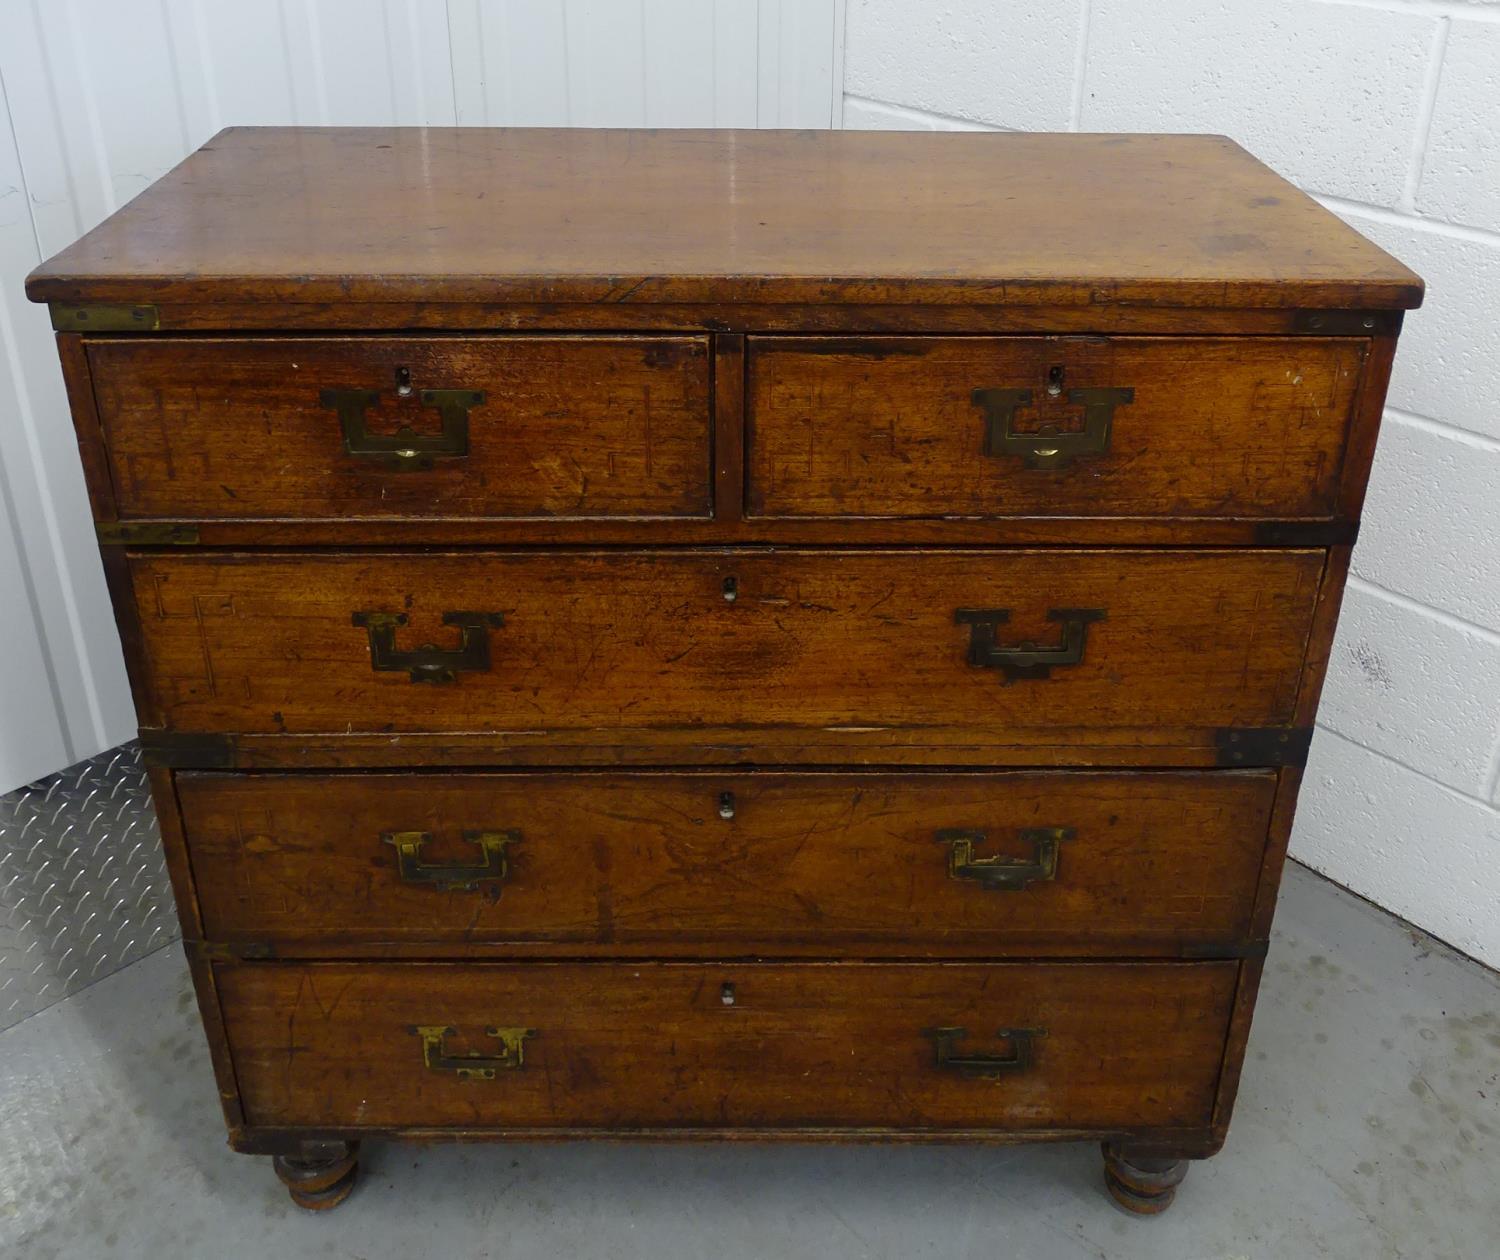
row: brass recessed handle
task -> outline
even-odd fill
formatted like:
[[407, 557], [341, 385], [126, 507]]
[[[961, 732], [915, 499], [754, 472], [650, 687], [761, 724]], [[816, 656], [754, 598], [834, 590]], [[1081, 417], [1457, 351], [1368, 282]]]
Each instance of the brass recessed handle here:
[[475, 1054], [457, 1055], [448, 1052], [444, 1041], [447, 1035], [457, 1033], [451, 1026], [413, 1026], [410, 1031], [421, 1038], [424, 1064], [428, 1070], [441, 1073], [452, 1073], [462, 1080], [494, 1080], [500, 1071], [518, 1071], [524, 1067], [524, 1041], [538, 1035], [535, 1029], [517, 1027], [490, 1027], [485, 1029], [486, 1035], [500, 1040], [502, 1048], [501, 1054], [489, 1056]]
[[[1114, 409], [1133, 402], [1133, 388], [1075, 388], [1066, 390], [1068, 402], [1083, 409], [1081, 430], [1063, 430], [1048, 422], [1031, 431], [1017, 431], [1014, 424], [1017, 410], [1033, 405], [1033, 391], [1023, 388], [977, 388], [971, 392], [971, 402], [984, 413], [985, 425], [982, 453], [990, 457], [1019, 456], [1027, 469], [1050, 470], [1066, 469], [1079, 456], [1103, 454], [1110, 449]], [[1051, 398], [1062, 395], [1062, 368], [1054, 367], [1048, 377], [1047, 393]]]
[[988, 838], [986, 832], [963, 829], [943, 829], [936, 832], [935, 840], [949, 845], [949, 873], [952, 879], [973, 881], [988, 891], [1021, 891], [1034, 883], [1053, 881], [1056, 877], [1060, 842], [1074, 838], [1075, 829], [1064, 827], [1021, 828], [1017, 834], [1022, 843], [1031, 847], [1032, 855], [1026, 860], [999, 855], [985, 858], [974, 857], [976, 847], [986, 844]]
[[[474, 390], [421, 390], [419, 396], [421, 405], [439, 410], [440, 426], [438, 433], [420, 433], [405, 425], [393, 434], [373, 434], [368, 430], [366, 411], [380, 402], [378, 390], [325, 389], [320, 392], [320, 405], [338, 414], [346, 454], [373, 461], [397, 471], [430, 470], [435, 459], [464, 457], [469, 453], [468, 410], [484, 403], [485, 393]], [[409, 371], [398, 370], [397, 394], [404, 398], [412, 393]]]
[[375, 611], [357, 611], [352, 614], [352, 624], [367, 630], [372, 669], [378, 672], [408, 672], [411, 682], [438, 684], [455, 682], [457, 672], [482, 672], [490, 669], [489, 629], [502, 627], [505, 619], [501, 613], [450, 611], [442, 613], [442, 624], [460, 627], [460, 640], [458, 648], [441, 648], [429, 643], [410, 650], [398, 650], [395, 640], [397, 628], [407, 624], [408, 619], [405, 613], [394, 614]]
[[1008, 1051], [1000, 1054], [979, 1054], [963, 1056], [956, 1053], [957, 1043], [968, 1035], [964, 1027], [940, 1027], [923, 1030], [923, 1034], [934, 1041], [936, 1066], [941, 1070], [951, 1071], [966, 1078], [995, 1078], [1022, 1073], [1034, 1065], [1034, 1040], [1046, 1035], [1044, 1029], [1020, 1028], [1003, 1028], [997, 1031], [996, 1039], [1009, 1045]]
[[954, 623], [971, 627], [967, 658], [970, 666], [1000, 670], [1008, 682], [1050, 678], [1052, 669], [1079, 664], [1083, 661], [1089, 625], [1107, 620], [1107, 609], [1055, 608], [1047, 611], [1046, 620], [1062, 624], [1061, 642], [1054, 646], [1040, 646], [1027, 640], [1013, 647], [1000, 647], [997, 642], [997, 628], [1010, 620], [1010, 609], [956, 609]]
[[419, 831], [383, 832], [380, 840], [396, 848], [398, 877], [406, 883], [443, 892], [476, 891], [481, 882], [503, 883], [509, 873], [507, 847], [522, 841], [522, 833], [515, 828], [501, 831], [466, 830], [462, 832], [463, 840], [478, 845], [482, 860], [477, 863], [424, 863], [420, 857], [422, 846], [431, 840], [431, 833]]

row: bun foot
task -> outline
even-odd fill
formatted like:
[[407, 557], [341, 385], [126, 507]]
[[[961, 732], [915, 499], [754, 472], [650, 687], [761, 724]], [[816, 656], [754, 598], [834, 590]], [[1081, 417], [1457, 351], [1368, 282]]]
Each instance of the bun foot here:
[[349, 1196], [357, 1179], [359, 1143], [328, 1142], [324, 1143], [305, 1143], [297, 1155], [277, 1155], [273, 1157], [273, 1168], [278, 1178], [287, 1188], [293, 1202], [302, 1208], [312, 1211], [325, 1211], [338, 1206]]
[[1135, 1153], [1114, 1143], [1106, 1142], [1103, 1146], [1105, 1185], [1114, 1201], [1126, 1211], [1140, 1215], [1155, 1215], [1164, 1212], [1174, 1200], [1177, 1187], [1186, 1175], [1189, 1161]]

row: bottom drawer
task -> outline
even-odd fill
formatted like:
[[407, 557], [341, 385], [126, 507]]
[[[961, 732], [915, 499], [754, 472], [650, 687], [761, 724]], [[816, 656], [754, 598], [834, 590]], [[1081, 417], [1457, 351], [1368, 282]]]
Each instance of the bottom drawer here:
[[880, 963], [766, 964], [239, 964], [219, 967], [216, 976], [247, 1123], [266, 1127], [569, 1130], [817, 1128], [1033, 1130], [1207, 1125], [1210, 1118], [1239, 964], [1205, 963], [929, 964]]

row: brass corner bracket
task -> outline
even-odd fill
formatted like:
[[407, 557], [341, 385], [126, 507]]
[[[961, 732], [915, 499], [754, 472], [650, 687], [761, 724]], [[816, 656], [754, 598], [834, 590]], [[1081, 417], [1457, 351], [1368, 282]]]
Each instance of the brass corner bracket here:
[[101, 545], [150, 546], [169, 546], [196, 545], [200, 538], [199, 526], [195, 525], [153, 522], [95, 522], [96, 538]]
[[54, 302], [48, 305], [53, 328], [60, 332], [103, 333], [156, 331], [160, 325], [159, 309], [153, 305], [75, 305]]
[[143, 761], [148, 768], [174, 769], [230, 769], [235, 765], [234, 737], [222, 734], [142, 730], [139, 735]]
[[1213, 733], [1217, 765], [1223, 767], [1282, 766], [1304, 766], [1307, 760], [1312, 734], [1312, 727], [1290, 728], [1220, 728]]
[[1300, 334], [1335, 336], [1374, 336], [1399, 331], [1402, 315], [1401, 311], [1375, 310], [1302, 309], [1295, 312], [1293, 320], [1293, 331]]

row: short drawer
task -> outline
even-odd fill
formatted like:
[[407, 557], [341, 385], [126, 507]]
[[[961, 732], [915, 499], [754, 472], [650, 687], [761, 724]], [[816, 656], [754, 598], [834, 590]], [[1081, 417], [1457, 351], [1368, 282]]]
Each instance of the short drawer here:
[[357, 518], [693, 517], [710, 515], [710, 372], [706, 337], [491, 336], [106, 339], [89, 343], [88, 357], [116, 502], [122, 516], [212, 519]]
[[1358, 391], [1367, 343], [1356, 339], [1095, 337], [875, 337], [751, 338], [749, 352], [747, 510], [753, 517], [992, 518], [1016, 516], [1325, 518], [1334, 513], [1347, 427]]
[[1047, 964], [313, 964], [267, 963], [217, 967], [216, 976], [235, 1073], [248, 1124], [324, 1129], [414, 1127], [468, 1130], [556, 1130], [820, 1128], [991, 1131], [1204, 1125], [1209, 1122], [1238, 967], [1235, 963]]
[[1190, 773], [571, 773], [291, 775], [178, 774], [177, 789], [206, 934], [215, 941], [270, 943], [278, 956], [332, 949], [370, 955], [399, 943], [420, 950], [727, 955], [853, 951], [906, 956], [969, 954], [1177, 954], [1186, 948], [1243, 939], [1248, 932], [1276, 780], [1273, 772]]
[[859, 731], [886, 731], [915, 746], [940, 727], [971, 743], [1023, 743], [1066, 733], [1279, 726], [1291, 720], [1323, 564], [1321, 551], [766, 551], [626, 552], [139, 554], [130, 559], [140, 620], [147, 704], [169, 730], [249, 733], [576, 732], [614, 746], [666, 733], [734, 739], [747, 748], [788, 733], [805, 743]]

